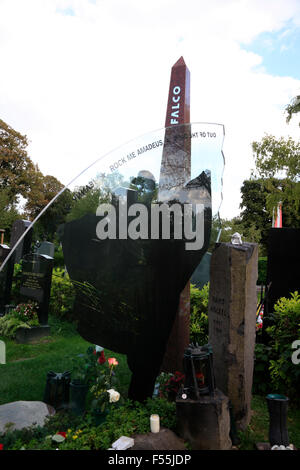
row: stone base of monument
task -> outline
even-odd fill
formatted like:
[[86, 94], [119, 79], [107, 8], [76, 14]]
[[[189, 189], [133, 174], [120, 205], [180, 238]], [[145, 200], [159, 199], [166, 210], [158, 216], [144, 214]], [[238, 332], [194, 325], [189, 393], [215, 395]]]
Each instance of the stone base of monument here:
[[172, 431], [166, 428], [161, 428], [158, 433], [154, 433], [150, 432], [145, 434], [133, 435], [132, 438], [134, 438], [134, 445], [129, 449], [134, 451], [147, 450], [153, 451], [156, 450], [175, 450], [182, 451], [187, 450], [184, 441]]
[[176, 401], [177, 426], [178, 434], [186, 441], [190, 443], [192, 450], [228, 450], [232, 448], [232, 443], [230, 437], [230, 423], [229, 402], [228, 398], [220, 391], [216, 389], [213, 396], [205, 395], [201, 396], [199, 400], [194, 400], [177, 398]]
[[22, 344], [27, 344], [38, 341], [42, 338], [50, 335], [50, 326], [48, 325], [42, 325], [38, 326], [29, 328], [19, 328], [16, 332], [16, 342]]

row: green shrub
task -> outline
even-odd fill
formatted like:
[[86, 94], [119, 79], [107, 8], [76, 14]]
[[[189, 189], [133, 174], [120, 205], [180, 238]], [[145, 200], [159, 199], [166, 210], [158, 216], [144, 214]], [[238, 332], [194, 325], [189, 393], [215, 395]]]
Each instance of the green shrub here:
[[267, 257], [260, 257], [258, 260], [258, 274], [257, 285], [266, 285], [267, 279]]
[[269, 368], [272, 355], [272, 348], [264, 344], [257, 343], [255, 346], [254, 375], [253, 373], [253, 390], [252, 390], [254, 394], [260, 394], [264, 395], [270, 392], [270, 383], [271, 381]]
[[209, 287], [209, 282], [200, 290], [195, 286], [191, 284], [190, 293], [190, 307], [191, 311], [190, 324], [190, 341], [202, 345], [206, 344], [208, 341], [208, 309]]
[[75, 291], [72, 283], [68, 275], [64, 269], [60, 268], [55, 268], [53, 271], [51, 289], [51, 295], [49, 307], [49, 313], [62, 319], [69, 320], [73, 320], [72, 316], [74, 299], [75, 299]]
[[11, 298], [10, 303], [13, 305], [17, 305], [20, 299], [20, 292], [22, 273], [22, 267], [21, 263], [16, 263], [14, 266], [13, 280], [12, 284], [11, 293]]
[[300, 340], [300, 296], [297, 292], [293, 292], [288, 300], [284, 297], [280, 298], [274, 306], [274, 312], [273, 314], [274, 324], [267, 328], [267, 332], [271, 338], [271, 346], [275, 357], [270, 360], [270, 371], [271, 379], [274, 391], [286, 394], [292, 400], [299, 400], [298, 396], [300, 387], [300, 366], [293, 363], [291, 358], [293, 353], [292, 344], [295, 340]]
[[62, 248], [59, 244], [59, 246], [55, 246], [54, 257], [54, 268], [64, 268], [65, 264], [64, 261], [64, 257]]
[[[106, 421], [99, 426], [94, 426], [92, 417], [89, 413], [79, 418], [65, 411], [59, 412], [55, 415], [48, 418], [43, 428], [30, 428], [19, 431], [9, 431], [4, 435], [0, 436], [0, 440], [5, 450], [18, 450], [22, 448], [29, 449], [45, 449], [53, 450], [58, 447], [61, 450], [105, 450], [111, 447], [112, 443], [123, 435], [128, 436], [150, 432], [150, 414], [159, 414], [161, 426], [175, 431], [176, 427], [176, 405], [163, 399], [149, 399], [143, 404], [135, 402], [127, 401], [120, 407], [115, 406], [107, 416]], [[48, 437], [60, 432], [66, 433], [66, 439], [62, 442], [58, 444], [53, 442]]]

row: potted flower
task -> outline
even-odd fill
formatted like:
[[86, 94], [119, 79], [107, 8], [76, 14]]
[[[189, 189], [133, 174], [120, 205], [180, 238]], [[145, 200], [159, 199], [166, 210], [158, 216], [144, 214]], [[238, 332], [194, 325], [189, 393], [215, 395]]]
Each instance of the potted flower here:
[[119, 392], [116, 390], [117, 378], [114, 370], [118, 364], [117, 358], [109, 358], [106, 362], [104, 356], [99, 356], [98, 364], [102, 367], [98, 367], [96, 380], [90, 389], [93, 399], [91, 405], [92, 411], [96, 424], [97, 425], [101, 424], [105, 419], [110, 410], [114, 406], [119, 405], [121, 397]]
[[[72, 377], [70, 384], [70, 407], [73, 412], [78, 415], [82, 414], [85, 409], [85, 404], [86, 398], [89, 388], [96, 378], [97, 374], [97, 365], [98, 357], [95, 353], [95, 350], [91, 345], [87, 350], [85, 354], [80, 354], [73, 358]], [[100, 357], [102, 351], [100, 351]]]

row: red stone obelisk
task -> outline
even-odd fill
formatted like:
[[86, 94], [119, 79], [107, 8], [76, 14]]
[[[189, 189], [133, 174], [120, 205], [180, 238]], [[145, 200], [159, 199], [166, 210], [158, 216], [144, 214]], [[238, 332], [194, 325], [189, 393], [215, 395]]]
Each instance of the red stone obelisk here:
[[[165, 141], [160, 171], [158, 201], [163, 202], [170, 201], [176, 198], [176, 194], [183, 185], [190, 180], [191, 172], [191, 147], [189, 134], [190, 112], [190, 73], [184, 61], [183, 56], [172, 66], [165, 126], [166, 127], [165, 136]], [[181, 293], [179, 306], [167, 346], [161, 370], [167, 372], [182, 371], [183, 356], [184, 350], [189, 345], [190, 329], [190, 281]], [[181, 123], [188, 125], [178, 127]]]

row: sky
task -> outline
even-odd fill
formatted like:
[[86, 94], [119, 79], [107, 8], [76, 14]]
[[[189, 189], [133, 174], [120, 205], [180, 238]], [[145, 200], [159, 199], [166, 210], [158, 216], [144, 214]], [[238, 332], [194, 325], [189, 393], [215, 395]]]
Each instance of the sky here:
[[251, 143], [262, 139], [266, 133], [277, 137], [288, 136], [299, 141], [299, 116], [286, 125], [284, 109], [294, 96], [300, 94], [300, 0], [136, 0], [0, 0], [0, 118], [22, 134], [27, 135], [29, 141], [28, 154], [44, 175], [49, 174], [66, 184], [89, 164], [112, 149], [136, 137], [164, 126], [171, 67], [182, 55], [191, 73], [191, 122], [218, 122], [225, 126], [224, 154], [226, 161], [223, 186], [223, 201], [220, 212], [221, 217], [229, 219], [240, 214], [240, 188], [244, 180], [249, 178], [254, 165]]

